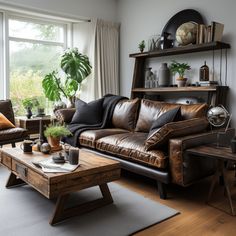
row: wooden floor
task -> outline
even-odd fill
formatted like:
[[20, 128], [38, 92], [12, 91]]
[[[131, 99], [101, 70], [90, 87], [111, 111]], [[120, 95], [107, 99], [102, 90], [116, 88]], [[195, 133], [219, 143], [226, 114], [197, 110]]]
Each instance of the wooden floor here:
[[[177, 235], [206, 236], [217, 235], [231, 236], [236, 235], [236, 218], [224, 212], [206, 204], [205, 201], [207, 197], [208, 190], [210, 183], [210, 178], [206, 179], [195, 185], [187, 188], [184, 188], [173, 185], [169, 186], [168, 189], [169, 198], [166, 200], [161, 200], [158, 195], [156, 186], [154, 181], [132, 174], [124, 173], [118, 183], [148, 198], [178, 210], [181, 214], [135, 234], [137, 236], [151, 236], [172, 235], [179, 236]], [[227, 198], [225, 198], [223, 188], [219, 186], [216, 189], [212, 202], [216, 206], [229, 211]], [[236, 188], [234, 181], [234, 172], [230, 170], [230, 175], [232, 182], [232, 187]], [[236, 201], [234, 201], [235, 210], [236, 208]]]
[[[181, 186], [172, 185], [168, 186], [168, 200], [161, 200], [159, 196], [155, 181], [138, 175], [122, 171], [122, 178], [116, 182], [148, 198], [178, 210], [180, 214], [174, 217], [135, 234], [135, 236], [164, 236], [162, 235], [185, 236], [236, 236], [236, 216], [234, 217], [224, 212], [206, 204], [205, 202], [210, 184], [210, 178], [203, 180], [200, 182], [187, 188], [179, 187]], [[218, 187], [215, 192], [213, 202], [218, 207], [220, 207], [229, 211], [227, 198], [224, 195], [223, 187]], [[234, 171], [228, 171], [231, 179], [234, 197], [236, 200], [236, 180], [234, 176]], [[236, 201], [235, 199], [234, 204], [236, 210]]]

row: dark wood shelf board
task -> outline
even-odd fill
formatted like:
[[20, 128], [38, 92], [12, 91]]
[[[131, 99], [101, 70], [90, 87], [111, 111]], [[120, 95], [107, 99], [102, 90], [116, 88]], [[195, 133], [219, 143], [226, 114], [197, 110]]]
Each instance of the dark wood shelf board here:
[[[212, 92], [210, 91], [215, 92], [217, 90], [217, 86], [201, 86], [199, 87], [189, 86], [187, 87], [168, 87], [150, 88], [138, 88], [132, 89], [132, 92], [142, 92], [146, 93], [151, 92], [159, 92], [157, 93], [166, 92]], [[225, 87], [227, 87], [226, 85]]]
[[201, 44], [198, 44], [183, 46], [161, 50], [147, 52], [130, 54], [129, 56], [133, 58], [148, 58], [165, 56], [182, 54], [207, 51], [213, 50], [226, 49], [230, 48], [230, 44], [229, 44], [222, 42], [217, 42], [219, 41], [215, 42]]

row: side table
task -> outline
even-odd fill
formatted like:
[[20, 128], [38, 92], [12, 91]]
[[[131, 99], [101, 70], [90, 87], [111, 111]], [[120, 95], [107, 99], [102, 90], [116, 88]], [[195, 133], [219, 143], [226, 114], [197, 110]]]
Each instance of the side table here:
[[42, 125], [45, 126], [49, 125], [51, 122], [56, 120], [56, 119], [50, 116], [45, 116], [43, 117], [36, 117], [28, 119], [27, 117], [17, 117], [15, 118], [16, 124], [16, 126], [26, 129], [27, 129], [27, 133], [29, 136], [37, 134], [38, 136], [40, 132], [40, 123], [42, 120]]
[[231, 161], [236, 162], [236, 154], [231, 152], [231, 148], [225, 147], [218, 147], [213, 144], [209, 144], [211, 145], [205, 145], [199, 146], [192, 148], [186, 150], [186, 153], [191, 155], [208, 158], [213, 158], [217, 160], [217, 169], [212, 179], [211, 185], [209, 191], [207, 200], [207, 204], [209, 202], [213, 192], [216, 183], [219, 179], [220, 175], [223, 179], [223, 181], [226, 192], [229, 202], [231, 210], [232, 215], [235, 216], [235, 211], [233, 206], [231, 194], [229, 186], [229, 182], [228, 178], [226, 174], [227, 169], [226, 168], [225, 162]]

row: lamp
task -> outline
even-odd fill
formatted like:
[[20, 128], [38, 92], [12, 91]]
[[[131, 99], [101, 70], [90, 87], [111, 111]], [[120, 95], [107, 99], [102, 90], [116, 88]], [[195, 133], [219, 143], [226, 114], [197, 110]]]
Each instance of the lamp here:
[[208, 111], [207, 114], [207, 118], [212, 127], [221, 127], [225, 125], [226, 124], [225, 130], [217, 133], [217, 148], [219, 145], [219, 136], [222, 134], [226, 134], [226, 132], [228, 129], [232, 116], [226, 109], [223, 105], [219, 105], [215, 107], [211, 107]]

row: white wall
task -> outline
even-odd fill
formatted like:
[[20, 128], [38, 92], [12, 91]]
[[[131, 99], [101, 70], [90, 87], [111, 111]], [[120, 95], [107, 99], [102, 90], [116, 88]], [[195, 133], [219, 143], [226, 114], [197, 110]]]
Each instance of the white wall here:
[[117, 9], [117, 1], [115, 0], [1, 0], [0, 2], [1, 2], [20, 5], [33, 8], [41, 9], [43, 10], [56, 12], [65, 14], [70, 16], [70, 14], [74, 15], [78, 17], [93, 18], [91, 17], [100, 18], [107, 20], [115, 21], [117, 14], [116, 15]]
[[[137, 44], [143, 39], [148, 40], [151, 35], [160, 34], [167, 21], [176, 13], [184, 9], [194, 9], [200, 12], [208, 24], [212, 21], [217, 21], [225, 24], [224, 35], [223, 41], [228, 42], [231, 44], [232, 49], [229, 50], [228, 65], [228, 84], [230, 88], [230, 94], [229, 99], [230, 105], [230, 109], [233, 114], [233, 124], [236, 128], [236, 81], [235, 77], [236, 71], [236, 34], [235, 25], [236, 17], [235, 13], [236, 5], [236, 0], [206, 0], [180, 0], [176, 1], [172, 0], [144, 0], [118, 0], [118, 19], [121, 23], [121, 57], [120, 61], [121, 90], [122, 95], [130, 96], [131, 85], [133, 73], [134, 59], [129, 57], [129, 54], [138, 51]], [[193, 82], [198, 80], [198, 72], [199, 68], [203, 63], [206, 57], [209, 66], [212, 67], [212, 56], [209, 56], [209, 53], [198, 53], [196, 54], [187, 54], [183, 56], [174, 57], [174, 59], [189, 62], [193, 69], [189, 76]], [[158, 71], [160, 64], [156, 63], [152, 63], [153, 69]], [[168, 62], [172, 57], [158, 59], [160, 63], [163, 59]], [[219, 68], [216, 68], [218, 76], [219, 74]], [[219, 61], [216, 62], [216, 67], [219, 65]]]

